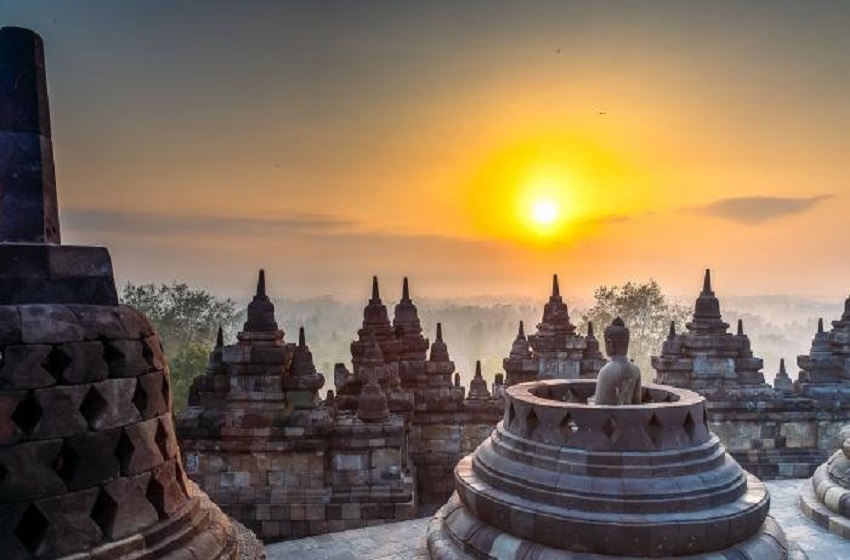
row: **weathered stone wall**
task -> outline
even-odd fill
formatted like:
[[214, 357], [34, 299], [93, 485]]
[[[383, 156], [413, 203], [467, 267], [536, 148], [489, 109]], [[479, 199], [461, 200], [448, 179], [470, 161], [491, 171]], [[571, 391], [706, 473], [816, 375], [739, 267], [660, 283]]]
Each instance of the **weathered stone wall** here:
[[477, 413], [471, 412], [461, 412], [451, 415], [419, 415], [416, 422], [410, 426], [410, 458], [416, 466], [416, 486], [420, 505], [426, 510], [433, 506], [442, 505], [454, 491], [454, 470], [460, 459], [474, 451], [492, 432], [496, 424], [501, 418], [502, 407], [492, 406], [486, 410]]
[[840, 443], [839, 430], [850, 421], [850, 410], [843, 409], [831, 410], [818, 409], [811, 401], [800, 399], [776, 403], [746, 403], [734, 402], [708, 403], [709, 423], [712, 431], [716, 434], [732, 456], [747, 470], [760, 477], [771, 479], [802, 478], [811, 476], [815, 469], [829, 457], [831, 453]]

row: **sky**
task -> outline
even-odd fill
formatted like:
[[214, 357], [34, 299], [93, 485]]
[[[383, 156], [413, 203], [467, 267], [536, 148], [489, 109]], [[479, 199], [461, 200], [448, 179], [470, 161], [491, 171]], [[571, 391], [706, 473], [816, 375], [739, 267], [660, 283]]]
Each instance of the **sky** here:
[[850, 213], [850, 171], [846, 135], [850, 127], [850, 33], [850, 4], [837, 2], [373, 2], [76, 1], [0, 0], [0, 23], [36, 29], [45, 41], [63, 242], [109, 246], [119, 282], [185, 282], [240, 299], [252, 292], [258, 267], [266, 268], [272, 295], [298, 298], [329, 295], [342, 299], [365, 299], [374, 273], [396, 298], [402, 276], [410, 276], [414, 297], [544, 297], [556, 272], [566, 297], [589, 299], [597, 286], [656, 279], [670, 295], [692, 298], [701, 286], [703, 268], [711, 267], [718, 295], [790, 294], [843, 300], [850, 285], [846, 224]]

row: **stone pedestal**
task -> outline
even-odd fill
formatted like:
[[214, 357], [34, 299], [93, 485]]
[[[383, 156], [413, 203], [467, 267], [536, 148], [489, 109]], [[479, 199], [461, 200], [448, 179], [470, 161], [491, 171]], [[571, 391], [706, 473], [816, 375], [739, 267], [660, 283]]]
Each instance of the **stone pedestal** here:
[[693, 392], [653, 384], [643, 389], [643, 405], [603, 406], [585, 404], [595, 389], [594, 381], [557, 381], [519, 384], [508, 389], [504, 417], [490, 436], [475, 452], [460, 462], [455, 472], [457, 492], [432, 520], [428, 531], [429, 552], [433, 559], [608, 558], [630, 556], [661, 558], [756, 558], [768, 560], [788, 558], [788, 546], [781, 528], [768, 516], [769, 497], [761, 481], [741, 469], [708, 429], [705, 399]]
[[826, 462], [817, 468], [810, 481], [802, 487], [800, 498], [801, 509], [805, 515], [826, 529], [846, 539], [850, 539], [850, 438], [850, 430], [845, 428], [840, 436], [843, 441], [842, 448], [834, 453]]

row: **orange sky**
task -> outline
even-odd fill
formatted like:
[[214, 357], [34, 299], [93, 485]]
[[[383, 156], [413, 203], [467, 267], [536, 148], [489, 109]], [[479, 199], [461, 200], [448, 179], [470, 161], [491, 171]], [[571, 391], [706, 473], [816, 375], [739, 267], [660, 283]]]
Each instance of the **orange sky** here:
[[[598, 285], [656, 278], [669, 293], [692, 297], [699, 288], [703, 267], [713, 267], [719, 292], [731, 295], [783, 293], [844, 298], [850, 282], [845, 246], [850, 170], [845, 133], [850, 127], [848, 8], [824, 3], [818, 11], [791, 2], [532, 3], [362, 3], [238, 3], [100, 2], [61, 3], [0, 0], [0, 22], [36, 28], [45, 38], [64, 240], [110, 246], [120, 281], [185, 281], [241, 298], [250, 291], [257, 267], [267, 268], [271, 290], [278, 296], [364, 298], [373, 273], [394, 285], [402, 275], [410, 276], [421, 296], [539, 295], [557, 271], [565, 294], [586, 300]], [[529, 225], [523, 199], [543, 182], [564, 221], [545, 236]]]

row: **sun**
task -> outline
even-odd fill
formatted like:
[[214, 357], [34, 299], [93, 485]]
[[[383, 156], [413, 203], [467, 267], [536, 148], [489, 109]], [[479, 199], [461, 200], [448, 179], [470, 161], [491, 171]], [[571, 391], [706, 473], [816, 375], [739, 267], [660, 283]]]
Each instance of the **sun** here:
[[531, 207], [531, 220], [539, 226], [546, 227], [552, 226], [557, 220], [561, 212], [559, 206], [556, 201], [550, 198], [540, 198], [533, 201]]
[[537, 239], [550, 239], [561, 238], [574, 216], [575, 208], [573, 192], [575, 182], [562, 170], [550, 166], [531, 170], [517, 185], [517, 217], [528, 233]]

